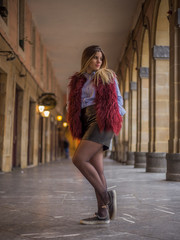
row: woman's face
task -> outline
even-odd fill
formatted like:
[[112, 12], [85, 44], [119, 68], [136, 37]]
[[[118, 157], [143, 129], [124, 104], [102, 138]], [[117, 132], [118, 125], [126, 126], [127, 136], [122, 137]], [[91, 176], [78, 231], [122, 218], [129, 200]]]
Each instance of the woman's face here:
[[102, 62], [103, 57], [101, 52], [96, 52], [96, 53], [92, 59], [91, 60], [87, 69], [87, 73], [91, 73], [91, 72], [99, 70], [101, 68]]

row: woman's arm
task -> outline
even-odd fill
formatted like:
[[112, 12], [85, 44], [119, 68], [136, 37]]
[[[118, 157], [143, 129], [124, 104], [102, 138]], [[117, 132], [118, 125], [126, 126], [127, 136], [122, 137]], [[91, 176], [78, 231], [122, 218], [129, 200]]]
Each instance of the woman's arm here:
[[119, 107], [119, 112], [122, 117], [126, 112], [126, 111], [123, 107], [123, 99], [121, 94], [120, 91], [117, 80], [115, 77], [114, 81], [115, 79], [115, 84], [117, 96], [118, 105]]

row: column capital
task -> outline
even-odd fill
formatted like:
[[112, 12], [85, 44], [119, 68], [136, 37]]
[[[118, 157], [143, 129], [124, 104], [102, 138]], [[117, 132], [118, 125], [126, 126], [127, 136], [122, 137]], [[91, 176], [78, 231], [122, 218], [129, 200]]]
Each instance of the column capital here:
[[140, 67], [139, 72], [140, 79], [141, 78], [149, 78], [149, 67]]
[[131, 81], [130, 84], [130, 90], [137, 90], [137, 82]]
[[169, 59], [169, 46], [160, 46], [154, 45], [153, 50], [153, 57], [156, 59]]

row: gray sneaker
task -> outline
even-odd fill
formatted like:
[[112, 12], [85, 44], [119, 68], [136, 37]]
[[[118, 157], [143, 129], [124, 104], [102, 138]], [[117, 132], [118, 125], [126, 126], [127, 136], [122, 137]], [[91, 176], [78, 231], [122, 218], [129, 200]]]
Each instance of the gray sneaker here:
[[108, 204], [109, 208], [109, 213], [110, 219], [115, 219], [117, 212], [117, 202], [116, 191], [114, 190], [110, 190], [109, 192], [108, 190], [109, 200], [110, 198], [110, 203]]
[[97, 215], [94, 216], [89, 218], [83, 219], [80, 221], [81, 224], [88, 225], [102, 224], [106, 224], [110, 223], [110, 220], [109, 215], [108, 213], [106, 217], [101, 217]]

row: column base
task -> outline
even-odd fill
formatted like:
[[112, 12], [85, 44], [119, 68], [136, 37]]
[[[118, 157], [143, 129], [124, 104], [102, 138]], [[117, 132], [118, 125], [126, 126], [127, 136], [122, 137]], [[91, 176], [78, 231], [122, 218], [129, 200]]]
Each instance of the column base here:
[[110, 156], [111, 159], [115, 160], [115, 155], [116, 155], [115, 151], [111, 151]]
[[170, 153], [166, 154], [167, 163], [167, 167], [166, 180], [173, 181], [180, 181], [180, 153]]
[[134, 160], [135, 162], [134, 158], [135, 160], [134, 152], [127, 152], [127, 160], [126, 165], [134, 165]]
[[167, 169], [166, 162], [166, 153], [159, 153], [155, 152], [151, 152], [146, 154], [146, 172], [162, 173], [166, 172], [166, 167]]
[[135, 157], [134, 168], [146, 168], [146, 152], [136, 152], [134, 153]]
[[128, 144], [128, 141], [124, 141], [123, 144], [123, 153], [122, 164], [126, 164], [127, 160]]

